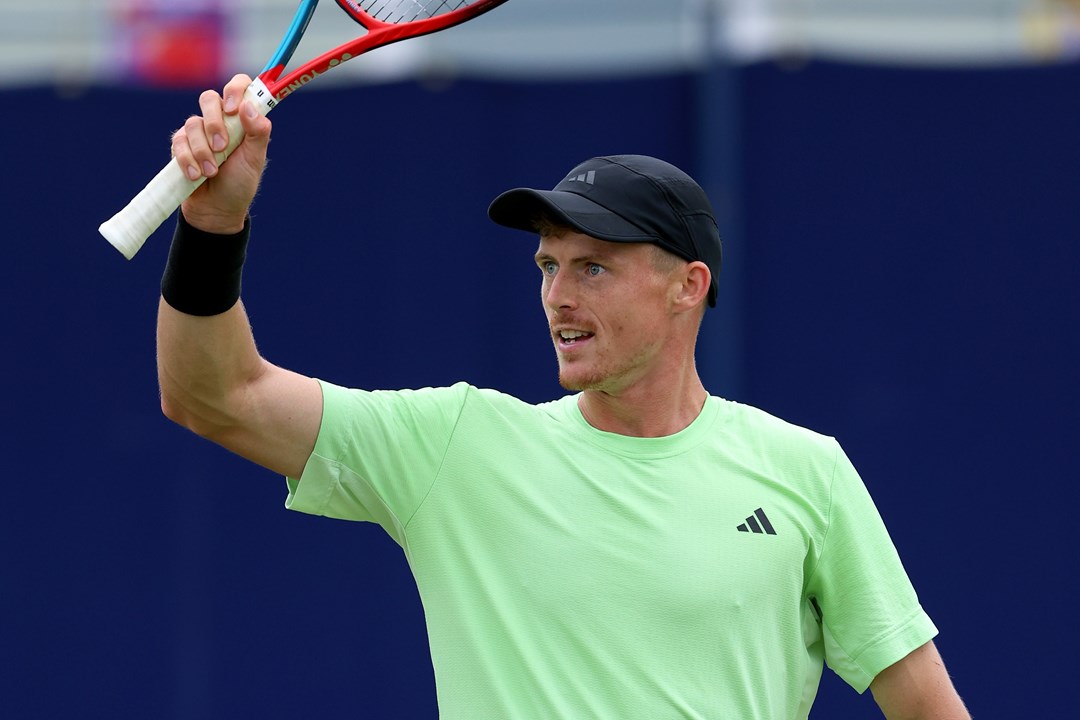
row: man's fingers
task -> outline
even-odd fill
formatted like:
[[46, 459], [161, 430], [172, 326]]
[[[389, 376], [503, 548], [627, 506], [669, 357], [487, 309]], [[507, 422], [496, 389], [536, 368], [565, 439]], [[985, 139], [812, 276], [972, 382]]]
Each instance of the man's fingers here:
[[175, 160], [189, 180], [194, 181], [198, 179], [202, 174], [191, 150], [188, 140], [185, 126], [176, 131], [173, 135], [172, 140], [172, 154]]
[[245, 132], [245, 135], [248, 140], [265, 142], [270, 134], [271, 124], [270, 120], [264, 115], [260, 113], [254, 104], [249, 101], [242, 101], [240, 108], [240, 117], [242, 126]]
[[228, 134], [225, 126], [222, 97], [213, 91], [207, 90], [200, 95], [199, 102], [208, 146], [212, 148], [214, 152], [220, 152], [224, 150], [228, 141]]
[[224, 101], [223, 105], [225, 113], [230, 114], [237, 112], [246, 89], [252, 80], [248, 75], [242, 74], [237, 74], [226, 85], [222, 93]]
[[[211, 177], [217, 173], [217, 166], [207, 133], [208, 133], [207, 121], [203, 117], [193, 116], [186, 121], [184, 128], [184, 135], [186, 139], [187, 151], [182, 157], [181, 162], [189, 179], [196, 180], [200, 174]], [[192, 177], [192, 168], [196, 169], [195, 177]]]

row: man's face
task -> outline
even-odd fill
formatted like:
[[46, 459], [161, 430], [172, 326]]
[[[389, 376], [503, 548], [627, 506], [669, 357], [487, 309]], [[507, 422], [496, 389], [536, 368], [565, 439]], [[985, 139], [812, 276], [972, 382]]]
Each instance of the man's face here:
[[560, 236], [542, 236], [535, 260], [543, 275], [542, 298], [558, 360], [560, 384], [568, 390], [597, 390], [615, 394], [662, 371], [662, 352], [672, 324], [671, 300], [676, 282], [670, 271], [660, 270], [656, 258], [657, 248], [647, 243], [617, 243], [604, 241], [577, 232], [569, 232]]

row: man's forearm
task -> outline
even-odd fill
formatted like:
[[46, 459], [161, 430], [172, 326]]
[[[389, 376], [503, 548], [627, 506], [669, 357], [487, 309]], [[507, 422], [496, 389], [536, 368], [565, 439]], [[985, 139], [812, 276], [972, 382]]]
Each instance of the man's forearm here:
[[946, 670], [944, 663], [933, 642], [928, 642], [898, 662], [879, 673], [870, 686], [873, 695], [887, 720], [970, 720], [970, 716], [956, 690]]
[[257, 351], [245, 310], [239, 301], [225, 313], [203, 317], [182, 313], [162, 299], [159, 304], [157, 331], [158, 372], [162, 409], [167, 417], [201, 435], [210, 436], [232, 425], [243, 402], [243, 389], [256, 379], [263, 370], [263, 361]]

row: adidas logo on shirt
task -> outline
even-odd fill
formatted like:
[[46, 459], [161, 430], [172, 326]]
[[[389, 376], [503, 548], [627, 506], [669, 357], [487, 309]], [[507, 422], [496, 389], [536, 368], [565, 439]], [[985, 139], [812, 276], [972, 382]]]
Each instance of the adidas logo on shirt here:
[[764, 512], [762, 508], [757, 508], [752, 516], [747, 517], [744, 523], [737, 526], [738, 532], [746, 532], [758, 534], [762, 534], [777, 535], [776, 531]]

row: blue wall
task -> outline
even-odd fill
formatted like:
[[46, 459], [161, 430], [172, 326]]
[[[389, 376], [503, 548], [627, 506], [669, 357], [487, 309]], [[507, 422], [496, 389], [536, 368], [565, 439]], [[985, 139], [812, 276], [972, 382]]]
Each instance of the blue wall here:
[[[927, 608], [943, 631], [938, 643], [974, 714], [983, 718], [1061, 716], [1077, 625], [1067, 606], [1077, 591], [1072, 515], [1077, 494], [1080, 220], [1074, 197], [1080, 165], [1080, 67], [945, 73], [815, 64], [794, 69], [762, 64], [739, 71], [741, 225], [726, 249], [742, 269], [740, 382], [708, 362], [701, 370], [712, 389], [839, 438], [869, 484]], [[0, 716], [16, 718], [434, 717], [433, 684], [417, 595], [400, 550], [376, 528], [286, 513], [279, 479], [171, 425], [157, 411], [153, 317], [169, 231], [163, 228], [130, 264], [98, 237], [97, 228], [167, 157], [168, 132], [196, 108], [192, 92], [6, 90], [0, 122], [6, 246], [3, 445], [10, 470], [0, 518]], [[244, 293], [262, 352], [279, 364], [345, 384], [398, 388], [467, 380], [539, 401], [559, 393], [538, 299], [531, 238], [491, 226], [483, 212], [494, 194], [517, 184], [549, 185], [585, 156], [616, 152], [648, 152], [704, 173], [701, 86], [691, 75], [598, 83], [459, 83], [438, 90], [412, 84], [306, 93], [276, 112], [272, 164], [258, 203]], [[875, 707], [827, 672], [814, 717], [877, 718]]]

